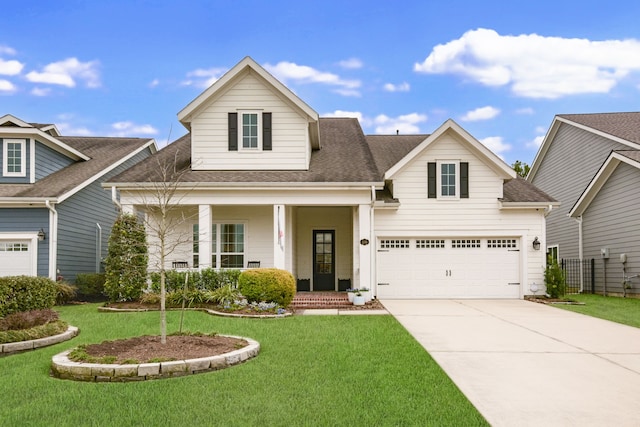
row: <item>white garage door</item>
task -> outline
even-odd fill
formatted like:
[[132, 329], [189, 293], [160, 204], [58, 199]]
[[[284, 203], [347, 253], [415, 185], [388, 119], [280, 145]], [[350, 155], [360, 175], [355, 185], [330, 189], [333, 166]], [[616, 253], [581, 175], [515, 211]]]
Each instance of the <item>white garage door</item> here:
[[4, 241], [0, 240], [0, 276], [31, 275], [33, 274], [33, 270], [31, 248], [31, 242], [28, 240], [18, 240]]
[[475, 238], [416, 238], [382, 239], [378, 240], [377, 265], [378, 298], [520, 298], [520, 264], [519, 239], [499, 237]]

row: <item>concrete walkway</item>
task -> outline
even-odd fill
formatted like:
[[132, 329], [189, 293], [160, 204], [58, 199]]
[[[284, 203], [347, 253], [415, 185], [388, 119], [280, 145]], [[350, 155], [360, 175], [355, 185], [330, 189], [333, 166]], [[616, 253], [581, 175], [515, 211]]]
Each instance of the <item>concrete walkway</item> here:
[[614, 323], [531, 302], [519, 300], [382, 300], [383, 304], [431, 355], [492, 426], [640, 426], [640, 329]]

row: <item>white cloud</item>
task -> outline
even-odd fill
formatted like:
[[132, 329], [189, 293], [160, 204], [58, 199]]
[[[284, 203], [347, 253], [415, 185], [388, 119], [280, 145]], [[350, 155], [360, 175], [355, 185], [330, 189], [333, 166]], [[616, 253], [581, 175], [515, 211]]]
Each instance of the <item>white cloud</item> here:
[[498, 136], [490, 136], [480, 140], [480, 142], [500, 157], [502, 158], [502, 153], [511, 150], [511, 145], [505, 143], [502, 137]]
[[0, 93], [8, 93], [13, 92], [17, 89], [14, 84], [7, 80], [0, 79]]
[[355, 111], [335, 110], [334, 112], [326, 113], [321, 116], [324, 117], [339, 117], [356, 118], [362, 122], [363, 116], [364, 115], [360, 112]]
[[537, 126], [535, 129], [535, 132], [539, 134], [546, 134], [547, 130], [545, 127], [541, 126]]
[[0, 58], [0, 74], [5, 75], [19, 75], [25, 65], [16, 60], [10, 60], [6, 61]]
[[416, 134], [421, 132], [417, 124], [424, 122], [428, 119], [425, 114], [413, 113], [405, 115], [401, 115], [397, 117], [389, 117], [383, 114], [376, 116], [373, 121], [375, 125], [375, 134], [395, 134], [397, 130], [402, 134]]
[[201, 69], [202, 68], [187, 72], [187, 79], [180, 83], [185, 86], [194, 86], [200, 88], [207, 88], [217, 81], [228, 69], [222, 68], [217, 68]]
[[129, 137], [136, 137], [142, 135], [155, 135], [159, 131], [152, 126], [147, 124], [139, 125], [129, 121], [122, 121], [111, 124], [111, 128], [116, 132], [111, 132], [110, 136]]
[[[56, 124], [56, 126], [62, 135], [73, 136], [89, 136], [94, 135], [92, 131], [85, 127], [77, 127], [67, 122], [60, 122]], [[65, 116], [69, 117], [68, 115]]]
[[407, 92], [410, 90], [410, 86], [408, 82], [404, 82], [399, 84], [386, 83], [383, 87], [384, 90], [390, 92]]
[[486, 107], [481, 107], [467, 112], [461, 119], [463, 121], [479, 121], [492, 119], [496, 117], [496, 116], [500, 114], [500, 110], [494, 107], [490, 106], [484, 106]]
[[17, 53], [15, 49], [5, 45], [0, 45], [0, 54], [13, 55], [14, 55]]
[[362, 83], [358, 80], [348, 80], [340, 78], [338, 75], [328, 72], [323, 72], [308, 66], [300, 65], [290, 62], [282, 61], [275, 65], [265, 64], [265, 68], [277, 78], [285, 84], [288, 81], [294, 81], [300, 83], [316, 83], [325, 84], [339, 87], [333, 91], [345, 96], [360, 96], [358, 89]]
[[525, 115], [532, 115], [535, 113], [534, 109], [529, 107], [524, 107], [526, 108], [521, 108], [516, 110], [516, 114]]
[[76, 58], [68, 58], [64, 60], [48, 64], [43, 68], [41, 72], [33, 71], [29, 72], [26, 77], [30, 82], [60, 85], [68, 87], [76, 87], [76, 79], [84, 81], [85, 85], [90, 88], [96, 88], [101, 86], [98, 68], [100, 66], [98, 61], [81, 62]]
[[527, 143], [526, 142], [526, 147], [538, 149], [541, 146], [545, 136], [543, 135], [538, 135], [531, 141]]
[[46, 88], [36, 87], [31, 90], [31, 94], [35, 96], [44, 97], [42, 96], [47, 96], [51, 93], [51, 89], [50, 88]]
[[160, 80], [156, 78], [149, 83], [149, 87], [151, 88], [155, 88], [156, 87], [160, 84]]
[[443, 74], [449, 73], [458, 74], [487, 86], [509, 86], [514, 94], [524, 97], [553, 99], [569, 95], [588, 93], [606, 93], [631, 72], [640, 70], [640, 41], [634, 39], [595, 41], [574, 38], [548, 37], [532, 34], [513, 36], [504, 36], [491, 29], [479, 29], [466, 32], [462, 37], [444, 44], [437, 45], [423, 62], [414, 64], [414, 71], [426, 73]]
[[360, 59], [356, 58], [348, 58], [350, 59], [343, 60], [338, 63], [339, 66], [346, 69], [358, 69], [363, 67], [363, 63]]

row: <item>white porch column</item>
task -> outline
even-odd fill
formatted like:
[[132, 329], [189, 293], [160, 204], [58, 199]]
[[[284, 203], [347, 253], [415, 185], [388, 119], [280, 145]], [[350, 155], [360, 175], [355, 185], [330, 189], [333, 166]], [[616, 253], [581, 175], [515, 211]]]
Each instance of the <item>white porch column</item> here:
[[285, 205], [273, 205], [273, 213], [274, 224], [273, 228], [274, 232], [274, 240], [273, 238], [274, 246], [274, 268], [285, 269], [285, 263], [286, 243], [287, 239], [285, 235], [286, 227], [286, 218]]
[[212, 257], [212, 225], [211, 205], [199, 205], [199, 215], [198, 219], [199, 227], [198, 229], [199, 233], [199, 269], [208, 268], [212, 267], [211, 263]]
[[[358, 206], [358, 234], [354, 234], [354, 236], [358, 236], [359, 253], [359, 288], [366, 287], [375, 292], [372, 275], [372, 248], [375, 247], [375, 242], [372, 241], [373, 236], [371, 234], [371, 206], [367, 204], [362, 204]], [[366, 240], [369, 244], [361, 244]]]

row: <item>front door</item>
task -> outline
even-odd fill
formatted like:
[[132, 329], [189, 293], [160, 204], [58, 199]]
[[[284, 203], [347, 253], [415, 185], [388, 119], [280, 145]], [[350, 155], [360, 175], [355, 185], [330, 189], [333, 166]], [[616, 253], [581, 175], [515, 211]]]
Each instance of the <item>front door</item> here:
[[313, 291], [335, 291], [335, 230], [313, 230], [313, 240], [314, 244], [313, 253], [314, 264], [313, 287]]

